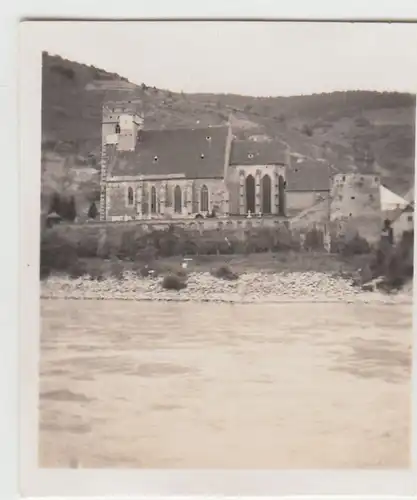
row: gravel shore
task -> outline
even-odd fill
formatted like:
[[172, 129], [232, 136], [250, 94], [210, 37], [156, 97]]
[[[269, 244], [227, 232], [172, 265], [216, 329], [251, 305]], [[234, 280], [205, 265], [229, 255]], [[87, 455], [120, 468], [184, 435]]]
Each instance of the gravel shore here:
[[70, 279], [66, 277], [56, 276], [51, 277], [41, 283], [41, 298], [46, 299], [62, 298], [71, 299], [127, 300], [146, 301], [183, 301], [206, 302], [251, 303], [305, 302], [309, 301], [326, 302], [412, 303], [411, 285], [401, 292], [387, 295], [377, 291], [369, 292], [356, 287], [348, 280], [325, 273], [312, 272], [296, 273], [243, 273], [237, 281], [229, 281], [216, 278], [209, 273], [189, 273], [187, 281], [188, 287], [180, 291], [164, 290], [161, 285], [162, 278], [141, 278], [132, 274], [126, 274], [123, 280], [107, 279], [96, 281], [86, 278]]

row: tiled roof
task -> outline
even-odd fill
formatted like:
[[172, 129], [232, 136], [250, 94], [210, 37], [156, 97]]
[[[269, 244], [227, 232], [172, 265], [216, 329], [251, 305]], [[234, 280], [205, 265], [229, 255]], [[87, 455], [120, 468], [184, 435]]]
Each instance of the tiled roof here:
[[188, 178], [210, 178], [223, 177], [228, 133], [228, 127], [189, 128], [168, 130], [145, 130], [141, 132], [135, 151], [129, 152], [118, 151], [110, 161], [109, 170], [112, 176], [121, 176], [146, 175], [183, 174]]
[[326, 163], [309, 161], [311, 160], [307, 160], [298, 163], [293, 161], [289, 168], [288, 166], [286, 177], [287, 185], [286, 191], [326, 191], [330, 190], [330, 174], [328, 166]]
[[250, 165], [285, 164], [286, 155], [285, 151], [285, 147], [282, 143], [277, 141], [265, 142], [259, 142], [248, 140], [235, 140], [232, 142], [230, 164], [233, 165]]

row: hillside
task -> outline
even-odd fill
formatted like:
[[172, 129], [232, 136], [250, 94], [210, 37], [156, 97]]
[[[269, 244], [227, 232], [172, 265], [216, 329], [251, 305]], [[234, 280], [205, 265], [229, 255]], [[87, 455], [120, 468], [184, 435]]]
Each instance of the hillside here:
[[190, 94], [176, 93], [143, 84], [137, 85], [118, 75], [92, 66], [87, 66], [43, 53], [42, 117], [42, 204], [45, 209], [52, 191], [75, 195], [80, 212], [84, 211], [90, 200], [98, 195], [101, 105], [105, 100], [138, 98], [142, 99], [146, 128], [155, 128], [223, 124], [231, 117], [234, 133], [239, 137], [252, 137], [257, 140], [278, 138], [288, 145], [294, 157], [300, 155], [329, 161], [336, 172], [357, 169], [363, 172], [375, 171], [382, 175], [384, 183], [397, 193], [404, 194], [414, 182], [415, 95], [407, 94], [367, 92], [343, 92], [306, 96], [258, 98], [228, 94]]

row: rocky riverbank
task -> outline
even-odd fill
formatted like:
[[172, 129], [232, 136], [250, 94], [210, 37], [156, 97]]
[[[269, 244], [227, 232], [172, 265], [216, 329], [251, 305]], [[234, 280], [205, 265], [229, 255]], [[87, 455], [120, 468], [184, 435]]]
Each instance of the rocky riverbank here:
[[291, 273], [244, 273], [236, 280], [230, 281], [217, 278], [208, 273], [190, 273], [187, 278], [187, 287], [180, 291], [166, 290], [162, 287], [162, 277], [142, 278], [136, 275], [127, 273], [123, 279], [115, 279], [91, 280], [85, 277], [75, 279], [59, 276], [53, 276], [41, 282], [41, 297], [45, 299], [63, 298], [72, 299], [83, 299], [155, 301], [182, 301], [211, 302], [254, 303], [307, 301], [346, 302], [412, 303], [412, 285], [395, 294], [385, 294], [378, 291], [364, 291], [354, 285], [351, 280], [325, 273], [313, 272], [293, 272]]

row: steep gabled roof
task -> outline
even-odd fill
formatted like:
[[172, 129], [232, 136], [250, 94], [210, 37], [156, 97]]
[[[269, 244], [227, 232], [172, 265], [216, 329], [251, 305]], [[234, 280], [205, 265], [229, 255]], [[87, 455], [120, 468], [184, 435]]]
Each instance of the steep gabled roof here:
[[222, 126], [202, 128], [184, 128], [160, 130], [145, 130], [140, 132], [135, 151], [129, 152], [116, 151], [110, 163], [109, 171], [112, 176], [160, 175], [169, 174], [183, 174], [188, 178], [212, 178], [223, 177], [228, 134], [228, 127]]
[[309, 160], [305, 160], [300, 162], [293, 162], [288, 168], [286, 176], [287, 185], [286, 189], [288, 192], [295, 191], [330, 191], [330, 171], [328, 165], [321, 162]]
[[231, 151], [230, 165], [257, 165], [280, 164], [286, 164], [286, 159], [285, 147], [280, 141], [260, 142], [249, 140], [233, 140]]
[[407, 206], [408, 204], [407, 200], [403, 198], [387, 188], [381, 184], [380, 188], [381, 204], [382, 210], [388, 209], [392, 206], [396, 208], [396, 206], [403, 208]]

